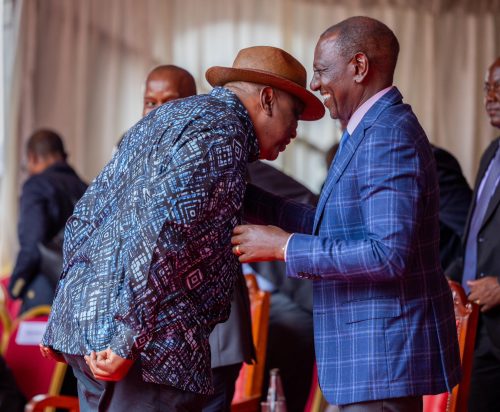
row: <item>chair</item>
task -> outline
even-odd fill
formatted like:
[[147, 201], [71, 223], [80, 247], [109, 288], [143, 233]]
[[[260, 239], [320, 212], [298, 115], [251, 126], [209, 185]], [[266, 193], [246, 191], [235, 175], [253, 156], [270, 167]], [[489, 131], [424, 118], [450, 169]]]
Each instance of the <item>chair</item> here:
[[8, 314], [11, 320], [12, 321], [18, 317], [22, 303], [22, 299], [12, 299], [8, 292], [8, 288], [10, 277], [4, 277], [0, 279], [0, 288], [2, 291], [5, 301], [5, 305]]
[[255, 275], [245, 275], [246, 282], [248, 287], [251, 307], [252, 329], [253, 339], [256, 351], [257, 361], [255, 364], [251, 365], [244, 364], [237, 379], [236, 386], [235, 395], [233, 399], [231, 408], [232, 412], [243, 412], [260, 411], [260, 403], [264, 373], [269, 320], [270, 304], [270, 293], [259, 289]]
[[70, 412], [79, 412], [79, 403], [77, 397], [67, 396], [47, 395], [37, 395], [32, 398], [25, 407], [25, 412], [44, 412], [47, 407], [56, 408], [66, 410]]
[[0, 354], [3, 353], [2, 350], [5, 346], [10, 334], [10, 331], [12, 326], [12, 322], [9, 314], [7, 308], [7, 302], [8, 296], [6, 291], [0, 283]]
[[319, 386], [317, 366], [315, 362], [313, 370], [313, 375], [311, 385], [307, 402], [304, 408], [304, 412], [320, 412], [326, 410], [329, 405], [323, 395]]
[[39, 348], [39, 343], [47, 322], [50, 311], [50, 306], [39, 306], [28, 311], [14, 322], [11, 333], [3, 352], [6, 362], [11, 369], [18, 386], [27, 399], [31, 399], [34, 395], [41, 394], [58, 395], [60, 391], [64, 376], [67, 368], [66, 364], [43, 358], [40, 353]]
[[470, 385], [475, 341], [479, 311], [479, 307], [475, 304], [468, 302], [463, 288], [457, 282], [449, 281], [450, 288], [452, 289], [456, 321], [457, 333], [459, 344], [461, 361], [463, 376], [461, 382], [453, 388], [453, 392], [434, 395], [424, 396], [424, 412], [466, 412]]

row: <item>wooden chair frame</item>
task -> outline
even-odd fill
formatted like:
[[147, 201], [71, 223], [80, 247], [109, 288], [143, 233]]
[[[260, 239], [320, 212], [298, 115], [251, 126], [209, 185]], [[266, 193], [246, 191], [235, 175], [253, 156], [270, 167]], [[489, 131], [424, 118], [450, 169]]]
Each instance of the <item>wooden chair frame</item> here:
[[245, 276], [250, 298], [252, 315], [252, 333], [257, 355], [257, 363], [250, 365], [244, 365], [240, 374], [244, 373], [245, 379], [242, 398], [234, 400], [231, 407], [232, 412], [248, 412], [260, 410], [260, 400], [262, 392], [267, 344], [270, 303], [270, 293], [259, 289], [255, 275], [250, 274]]
[[25, 412], [44, 412], [46, 408], [60, 408], [68, 410], [70, 412], [79, 412], [79, 403], [78, 398], [70, 396], [39, 395], [36, 395], [29, 401], [25, 408]]

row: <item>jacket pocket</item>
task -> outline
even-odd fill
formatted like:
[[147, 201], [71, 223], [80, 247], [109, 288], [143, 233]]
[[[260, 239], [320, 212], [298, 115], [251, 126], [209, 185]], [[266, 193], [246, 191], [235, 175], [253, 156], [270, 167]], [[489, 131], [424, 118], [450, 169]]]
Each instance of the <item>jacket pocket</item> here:
[[399, 297], [386, 297], [375, 297], [368, 299], [362, 299], [345, 302], [342, 306], [341, 314], [343, 322], [349, 324], [375, 319], [394, 318], [401, 316], [401, 305]]

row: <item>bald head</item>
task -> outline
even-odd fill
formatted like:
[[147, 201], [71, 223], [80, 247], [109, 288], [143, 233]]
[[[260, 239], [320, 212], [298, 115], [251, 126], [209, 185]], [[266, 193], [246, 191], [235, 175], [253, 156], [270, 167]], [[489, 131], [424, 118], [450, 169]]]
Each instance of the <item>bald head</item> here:
[[143, 117], [157, 107], [171, 100], [191, 96], [196, 94], [196, 85], [193, 77], [189, 72], [182, 68], [172, 65], [162, 65], [155, 68], [148, 74], [145, 85], [143, 112]]
[[351, 59], [355, 54], [361, 52], [367, 56], [371, 69], [375, 70], [378, 76], [383, 77], [388, 85], [392, 84], [395, 69], [399, 52], [399, 43], [393, 32], [386, 25], [379, 21], [368, 17], [360, 16], [355, 16], [347, 19], [327, 29], [321, 36], [321, 38], [334, 38], [339, 54], [347, 59]]
[[485, 103], [485, 108], [490, 120], [491, 125], [497, 128], [500, 128], [500, 57], [498, 57], [489, 68], [486, 74], [484, 83]]

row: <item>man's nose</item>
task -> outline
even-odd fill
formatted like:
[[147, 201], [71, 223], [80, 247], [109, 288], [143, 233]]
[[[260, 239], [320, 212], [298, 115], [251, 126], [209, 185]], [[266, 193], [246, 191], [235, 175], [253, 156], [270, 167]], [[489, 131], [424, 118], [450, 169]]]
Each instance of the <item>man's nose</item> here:
[[310, 84], [310, 89], [314, 91], [320, 90], [319, 89], [320, 86], [319, 81], [317, 77], [317, 74], [315, 73], [312, 78]]
[[485, 100], [488, 102], [494, 101], [497, 100], [497, 94], [495, 88], [491, 87], [488, 87], [486, 90], [485, 96]]

